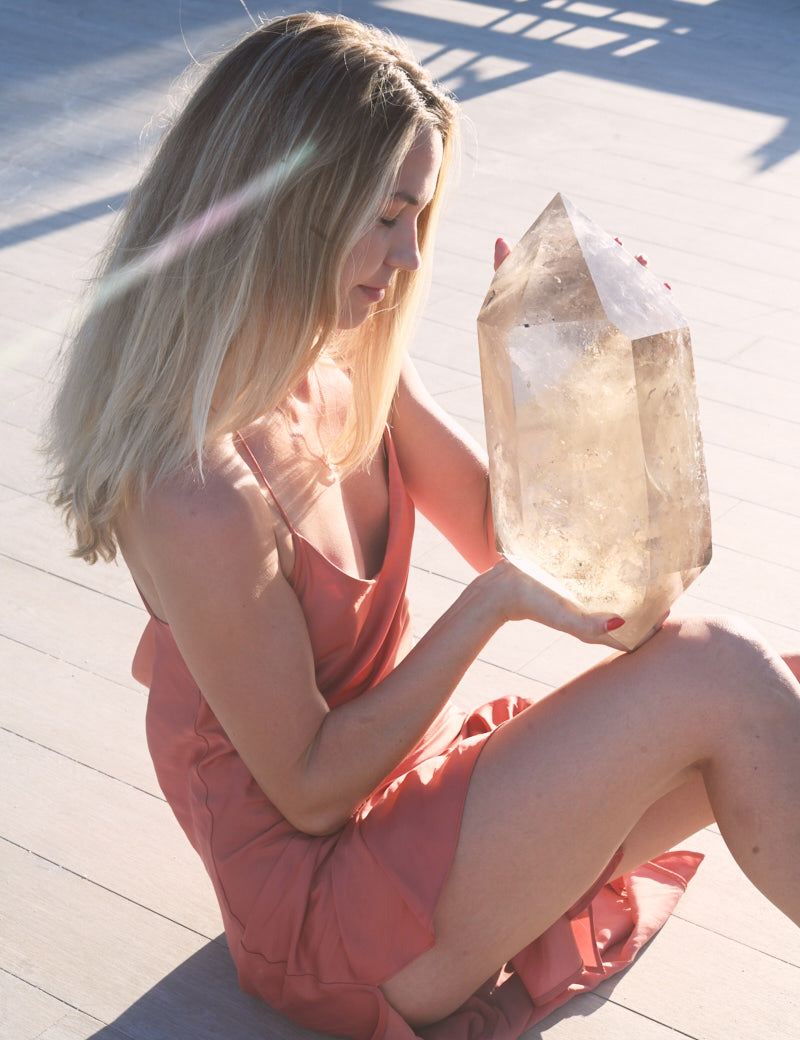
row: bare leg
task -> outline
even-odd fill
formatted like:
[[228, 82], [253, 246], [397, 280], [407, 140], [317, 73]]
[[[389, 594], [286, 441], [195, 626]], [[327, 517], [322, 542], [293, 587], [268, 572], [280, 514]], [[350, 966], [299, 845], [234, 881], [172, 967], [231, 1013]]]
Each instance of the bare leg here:
[[800, 688], [790, 669], [750, 631], [700, 619], [672, 623], [637, 652], [602, 664], [535, 705], [493, 734], [477, 763], [468, 794], [456, 856], [436, 912], [436, 945], [383, 986], [386, 996], [413, 1025], [433, 1021], [453, 1010], [493, 972], [537, 935], [543, 932], [594, 883], [621, 843], [629, 841], [628, 867], [659, 852], [711, 820], [711, 809], [734, 856], [753, 882], [797, 924], [800, 920]]
[[[665, 796], [648, 809], [624, 841], [624, 856], [619, 869], [620, 875], [627, 872], [684, 841], [699, 830], [714, 822], [713, 811], [708, 799], [702, 775], [699, 771], [693, 779]], [[800, 681], [800, 653], [783, 654], [783, 659], [796, 678]]]

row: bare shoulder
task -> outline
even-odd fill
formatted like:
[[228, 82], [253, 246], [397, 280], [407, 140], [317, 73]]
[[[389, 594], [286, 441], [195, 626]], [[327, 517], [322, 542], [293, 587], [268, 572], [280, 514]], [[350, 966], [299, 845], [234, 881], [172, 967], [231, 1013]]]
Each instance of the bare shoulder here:
[[250, 470], [230, 442], [216, 448], [205, 461], [202, 474], [189, 469], [150, 488], [143, 499], [130, 510], [130, 520], [138, 535], [156, 543], [163, 538], [170, 540], [178, 536], [183, 545], [211, 540], [218, 544], [221, 537], [229, 534], [236, 540], [248, 534], [266, 534], [271, 530], [270, 513]]
[[230, 440], [209, 453], [202, 476], [190, 469], [154, 486], [119, 519], [119, 542], [126, 561], [147, 602], [158, 616], [171, 622], [175, 609], [184, 610], [187, 601], [202, 588], [214, 588], [219, 597], [254, 595], [255, 582], [260, 588], [280, 571], [271, 513], [252, 474]]

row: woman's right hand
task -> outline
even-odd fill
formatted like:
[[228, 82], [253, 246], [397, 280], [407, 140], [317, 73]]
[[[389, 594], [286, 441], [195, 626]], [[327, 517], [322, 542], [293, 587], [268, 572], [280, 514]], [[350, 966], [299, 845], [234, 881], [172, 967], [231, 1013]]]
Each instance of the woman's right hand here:
[[612, 633], [624, 624], [624, 620], [614, 614], [601, 612], [589, 612], [575, 599], [526, 573], [506, 559], [502, 559], [479, 579], [485, 581], [487, 592], [495, 597], [504, 621], [517, 620], [532, 620], [571, 635], [583, 642], [604, 645], [617, 650], [627, 649], [614, 638]]

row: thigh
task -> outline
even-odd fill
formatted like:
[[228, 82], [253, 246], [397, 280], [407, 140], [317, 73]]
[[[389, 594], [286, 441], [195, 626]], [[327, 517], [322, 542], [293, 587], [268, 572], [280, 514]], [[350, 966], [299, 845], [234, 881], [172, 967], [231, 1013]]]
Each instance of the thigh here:
[[691, 830], [707, 821], [708, 805], [700, 793], [698, 762], [704, 758], [702, 688], [725, 679], [725, 667], [697, 650], [704, 638], [701, 624], [694, 633], [688, 623], [672, 623], [635, 654], [612, 658], [524, 711], [493, 734], [475, 765], [466, 801], [456, 855], [435, 914], [436, 945], [382, 987], [388, 998], [414, 1025], [438, 1019], [463, 1002], [496, 969], [544, 931], [590, 889], [629, 834], [636, 835], [637, 851], [658, 842], [658, 834], [681, 830], [680, 813], [689, 812]]
[[687, 781], [665, 795], [648, 808], [623, 841], [623, 857], [617, 870], [620, 876], [633, 870], [650, 860], [675, 847], [700, 830], [714, 823], [714, 815], [708, 797], [702, 775], [695, 771]]

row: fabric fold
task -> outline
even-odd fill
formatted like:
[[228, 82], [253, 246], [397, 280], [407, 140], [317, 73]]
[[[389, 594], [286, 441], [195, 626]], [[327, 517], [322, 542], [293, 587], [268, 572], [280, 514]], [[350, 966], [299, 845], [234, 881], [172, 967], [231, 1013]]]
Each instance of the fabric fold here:
[[704, 856], [694, 852], [678, 851], [665, 854], [614, 881], [601, 884], [587, 905], [583, 900], [522, 951], [500, 972], [449, 1017], [418, 1032], [421, 1040], [512, 1040], [549, 1015], [578, 993], [589, 992], [630, 965], [641, 948], [660, 930], [675, 908]]

